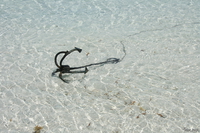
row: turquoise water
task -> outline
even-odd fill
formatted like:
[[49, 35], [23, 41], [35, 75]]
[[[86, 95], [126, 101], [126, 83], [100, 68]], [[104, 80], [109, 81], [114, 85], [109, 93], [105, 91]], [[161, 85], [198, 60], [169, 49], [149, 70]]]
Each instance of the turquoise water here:
[[[1, 39], [0, 44], [1, 58], [0, 71], [1, 75], [0, 82], [0, 132], [21, 133], [34, 132], [34, 128], [38, 126], [42, 127], [41, 133], [84, 132], [112, 132], [149, 133], [200, 132], [200, 101], [199, 94], [200, 74], [199, 70], [200, 62], [200, 7], [200, 2], [184, 0], [180, 1], [136, 0], [137, 1], [126, 0], [122, 1], [114, 0], [103, 0], [89, 1], [85, 0], [63, 1], [64, 0], [56, 1], [50, 0], [47, 2], [37, 0], [29, 1], [7, 1], [5, 0], [1, 2], [1, 16], [0, 20], [1, 28], [0, 33]], [[116, 64], [106, 64], [102, 66], [96, 66], [88, 67], [89, 71], [87, 74], [64, 74], [64, 79], [71, 81], [67, 83], [62, 82], [57, 76], [52, 78], [51, 74], [56, 68], [54, 61], [54, 55], [60, 51], [72, 50], [75, 46], [84, 50], [80, 53], [72, 53], [63, 63], [75, 67], [104, 61], [109, 58], [121, 58], [124, 56], [123, 43], [125, 47], [126, 55], [122, 61]]]

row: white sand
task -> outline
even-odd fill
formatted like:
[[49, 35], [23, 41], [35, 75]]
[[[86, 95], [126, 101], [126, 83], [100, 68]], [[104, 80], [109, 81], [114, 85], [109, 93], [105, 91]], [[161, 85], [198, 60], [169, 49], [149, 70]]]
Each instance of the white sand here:
[[[5, 133], [29, 133], [34, 132], [34, 127], [39, 126], [43, 127], [40, 133], [77, 133], [100, 132], [117, 133], [122, 132], [133, 133], [169, 133], [192, 132], [200, 132], [200, 47], [200, 1], [196, 0], [192, 1], [186, 0], [177, 1], [171, 0], [164, 2], [153, 0], [124, 0], [121, 2], [118, 0], [107, 0], [103, 1], [99, 0], [93, 2], [76, 0], [66, 2], [62, 1], [41, 2], [38, 0], [24, 2], [23, 0], [17, 0], [16, 2], [4, 0], [1, 4], [0, 56], [1, 60], [0, 68], [0, 132]], [[54, 62], [54, 55], [60, 51], [70, 50], [76, 46], [83, 49], [82, 53], [75, 52], [65, 59], [64, 63], [73, 66], [77, 66], [104, 61], [109, 57], [122, 58], [124, 54], [122, 46], [120, 42], [124, 43], [126, 50], [126, 57], [120, 63], [114, 64], [108, 64], [98, 67], [88, 67], [89, 71], [86, 75], [82, 74], [73, 74], [65, 76], [65, 79], [70, 80], [69, 84], [62, 82], [58, 77], [51, 77], [51, 73], [56, 69]]]

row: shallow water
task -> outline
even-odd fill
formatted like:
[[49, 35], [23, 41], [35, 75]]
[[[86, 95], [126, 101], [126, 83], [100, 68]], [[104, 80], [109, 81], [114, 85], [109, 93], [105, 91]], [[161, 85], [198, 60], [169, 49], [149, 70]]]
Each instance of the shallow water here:
[[[200, 2], [184, 0], [180, 2], [175, 1], [137, 0], [136, 1], [126, 0], [122, 2], [118, 0], [90, 1], [85, 0], [63, 1], [56, 1], [41, 2], [36, 0], [27, 2], [21, 1], [14, 2], [5, 0], [1, 2], [1, 28], [0, 33], [1, 37], [0, 48], [2, 61], [0, 65], [0, 71], [1, 75], [0, 82], [0, 124], [0, 132], [19, 133], [34, 132], [34, 127], [39, 126], [43, 128], [41, 132], [51, 133], [68, 132], [140, 132], [154, 133], [173, 132], [200, 132], [200, 101], [199, 94], [200, 74], [199, 70], [200, 62], [200, 13]], [[63, 63], [75, 67], [104, 61], [109, 58], [122, 58], [124, 54], [122, 43], [125, 47], [126, 55], [122, 61], [116, 64], [106, 64], [102, 66], [96, 66], [88, 67], [89, 71], [87, 74], [65, 74], [64, 77], [69, 83], [62, 82], [59, 78], [50, 76], [56, 68], [54, 61], [54, 57], [57, 52], [62, 51], [70, 50], [76, 47], [83, 49], [82, 53], [74, 52]]]

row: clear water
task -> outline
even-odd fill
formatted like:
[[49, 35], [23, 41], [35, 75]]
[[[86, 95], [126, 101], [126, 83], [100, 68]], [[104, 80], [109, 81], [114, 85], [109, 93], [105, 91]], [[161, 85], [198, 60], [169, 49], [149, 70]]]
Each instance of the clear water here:
[[[14, 1], [2, 0], [1, 5], [0, 23], [1, 27], [0, 34], [0, 55], [1, 61], [0, 68], [0, 131], [3, 133], [22, 133], [33, 132], [36, 126], [42, 127], [41, 133], [58, 133], [75, 132], [79, 133], [98, 132], [110, 132], [117, 133], [122, 132], [133, 133], [159, 133], [200, 132], [200, 86], [200, 73], [199, 69], [200, 63], [200, 2], [197, 0], [185, 0], [179, 1], [169, 0], [165, 1], [153, 0], [97, 0], [93, 1], [85, 0], [59, 0], [61, 1], [48, 0], [47, 2], [36, 0], [23, 1], [23, 0]], [[66, 84], [56, 77], [51, 77], [51, 73], [56, 69], [54, 62], [54, 57], [57, 52], [62, 51], [70, 50], [75, 47], [83, 48], [82, 53], [73, 53], [63, 62], [71, 66], [79, 66], [104, 61], [108, 58], [122, 58], [124, 54], [123, 48], [121, 42], [125, 45], [126, 54], [125, 58], [120, 62], [116, 64], [107, 64], [102, 66], [90, 67], [88, 74], [65, 74], [64, 78], [71, 81]]]

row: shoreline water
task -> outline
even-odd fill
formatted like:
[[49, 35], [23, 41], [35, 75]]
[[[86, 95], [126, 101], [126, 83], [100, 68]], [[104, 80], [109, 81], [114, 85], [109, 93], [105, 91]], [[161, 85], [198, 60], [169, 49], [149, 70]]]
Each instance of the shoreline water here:
[[[199, 7], [200, 2], [189, 2], [186, 0], [179, 2], [171, 1], [165, 2], [161, 2], [153, 0], [149, 1], [136, 1], [132, 2], [128, 0], [122, 1], [96, 1], [92, 2], [86, 1], [59, 1], [55, 2], [51, 0], [47, 2], [32, 1], [26, 2], [22, 1], [14, 2], [3, 1], [2, 4], [0, 55], [2, 61], [1, 66], [0, 92], [1, 96], [0, 103], [1, 119], [0, 132], [17, 132], [22, 133], [38, 131], [51, 133], [58, 132], [160, 132], [199, 132], [200, 117], [199, 113], [200, 107], [199, 89], [200, 43], [200, 20], [198, 16], [200, 11]], [[51, 77], [51, 73], [56, 69], [54, 62], [54, 57], [57, 52], [62, 51], [70, 50], [76, 46], [84, 50], [80, 53], [74, 53], [64, 60], [64, 64], [74, 67], [103, 61], [109, 58], [123, 58], [124, 52], [121, 43], [123, 43], [126, 50], [126, 55], [121, 62], [114, 64], [106, 64], [102, 66], [90, 67], [88, 74], [64, 74], [64, 78], [71, 81], [67, 84], [56, 77]]]

